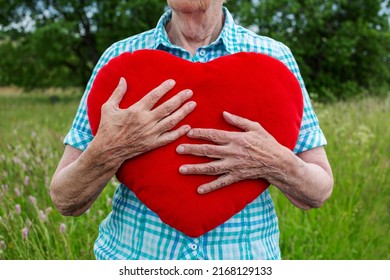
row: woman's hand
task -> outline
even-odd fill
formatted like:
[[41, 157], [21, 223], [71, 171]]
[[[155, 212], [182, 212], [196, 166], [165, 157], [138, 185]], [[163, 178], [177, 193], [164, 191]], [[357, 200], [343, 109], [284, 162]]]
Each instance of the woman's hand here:
[[95, 139], [103, 149], [106, 148], [111, 150], [115, 158], [119, 157], [122, 162], [128, 159], [144, 153], [171, 142], [186, 134], [190, 129], [190, 125], [184, 125], [174, 130], [170, 130], [173, 128], [191, 112], [195, 109], [196, 103], [192, 101], [185, 103], [188, 99], [192, 97], [192, 91], [187, 89], [182, 91], [164, 103], [153, 109], [154, 105], [167, 93], [174, 87], [175, 83], [172, 79], [166, 81], [146, 95], [136, 103], [124, 110], [118, 107], [126, 91], [127, 87], [125, 79], [121, 78], [118, 86], [107, 102], [102, 106], [101, 121]]
[[242, 132], [234, 132], [211, 129], [193, 129], [187, 134], [191, 138], [207, 140], [215, 143], [217, 145], [209, 144], [182, 144], [177, 147], [177, 152], [181, 154], [190, 154], [198, 156], [204, 156], [216, 159], [220, 159], [208, 163], [185, 165], [181, 166], [179, 170], [182, 174], [222, 175], [213, 181], [199, 187], [199, 193], [206, 193], [242, 180], [263, 178], [267, 179], [270, 174], [274, 172], [276, 168], [274, 160], [276, 155], [280, 149], [285, 149], [258, 123], [224, 112], [223, 116], [228, 123], [243, 130]]
[[333, 188], [333, 179], [332, 172], [323, 147], [312, 149], [297, 155], [277, 142], [275, 138], [266, 131], [259, 123], [224, 112], [223, 116], [228, 123], [243, 130], [239, 132], [235, 132], [210, 129], [193, 129], [187, 134], [190, 138], [208, 140], [215, 144], [182, 144], [177, 147], [177, 152], [181, 154], [189, 154], [217, 159], [207, 163], [182, 165], [179, 170], [183, 174], [221, 175], [216, 179], [199, 187], [198, 192], [202, 194], [221, 188], [242, 180], [251, 179], [264, 179], [281, 190], [288, 199], [296, 206], [303, 209], [309, 209], [313, 207], [320, 207], [331, 195]]
[[166, 81], [146, 95], [138, 102], [126, 109], [120, 109], [119, 105], [127, 89], [126, 80], [122, 79], [110, 98], [102, 107], [101, 121], [96, 135], [84, 152], [71, 146], [67, 146], [51, 182], [50, 191], [51, 197], [58, 210], [64, 215], [78, 216], [85, 212], [98, 197], [108, 182], [114, 175], [118, 169], [125, 160], [146, 152], [171, 142], [190, 131], [189, 125], [184, 125], [174, 130], [171, 130], [195, 108], [196, 104], [192, 101], [185, 103], [193, 95], [190, 90], [182, 91], [162, 104], [153, 109], [154, 105], [168, 92], [172, 89], [175, 83], [171, 80]]

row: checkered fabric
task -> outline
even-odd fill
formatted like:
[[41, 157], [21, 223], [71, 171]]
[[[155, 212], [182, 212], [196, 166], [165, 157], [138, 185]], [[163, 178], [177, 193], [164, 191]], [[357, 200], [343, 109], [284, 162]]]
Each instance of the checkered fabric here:
[[[191, 238], [163, 223], [156, 214], [149, 210], [126, 186], [120, 184], [117, 188], [113, 199], [112, 212], [104, 219], [99, 228], [99, 235], [95, 243], [94, 250], [97, 259], [241, 259], [245, 260], [260, 259], [280, 259], [278, 219], [275, 210], [269, 191], [265, 192], [226, 222], [213, 230], [197, 238]], [[258, 52], [272, 56], [283, 62], [296, 76], [302, 88], [305, 106], [299, 139], [293, 152], [298, 153], [326, 144], [325, 138], [319, 126], [317, 118], [313, 110], [303, 81], [297, 65], [289, 48], [281, 43], [269, 38], [258, 35], [236, 24], [228, 10], [224, 7], [225, 20], [224, 27], [219, 37], [212, 44], [199, 48], [194, 56], [182, 48], [171, 44], [164, 27], [171, 18], [172, 10], [165, 12], [154, 29], [125, 39], [114, 44], [106, 50], [95, 67], [79, 107], [71, 129], [63, 142], [84, 151], [93, 138], [87, 116], [86, 100], [97, 72], [111, 59], [125, 52], [129, 52], [141, 49], [157, 49], [166, 51], [181, 58], [196, 62], [206, 62], [222, 56], [239, 52]]]

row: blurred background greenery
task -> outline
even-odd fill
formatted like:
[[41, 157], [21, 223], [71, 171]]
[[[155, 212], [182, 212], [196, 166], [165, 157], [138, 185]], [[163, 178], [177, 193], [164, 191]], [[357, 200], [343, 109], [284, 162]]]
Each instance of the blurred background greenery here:
[[[284, 43], [292, 49], [312, 97], [324, 101], [333, 101], [363, 94], [384, 95], [388, 92], [390, 81], [390, 32], [389, 25], [390, 17], [389, 0], [253, 0], [230, 0], [225, 4], [233, 14], [237, 22], [259, 34], [272, 37]], [[165, 0], [119, 0], [107, 1], [85, 0], [81, 1], [71, 0], [44, 1], [0, 0], [0, 86], [15, 85], [27, 89], [51, 87], [84, 87], [96, 62], [104, 50], [116, 41], [147, 30], [154, 27], [167, 6]]]
[[[327, 153], [334, 173], [335, 187], [331, 199], [320, 209], [305, 211], [295, 208], [276, 188], [270, 187], [280, 222], [282, 255], [284, 259], [390, 259], [390, 95], [390, 57], [389, 0], [229, 0], [226, 4], [237, 22], [259, 34], [275, 38], [290, 47], [298, 62], [323, 130], [328, 140]], [[117, 182], [114, 178], [88, 212], [77, 218], [61, 216], [54, 208], [49, 195], [49, 182], [63, 151], [62, 141], [75, 115], [81, 94], [96, 62], [104, 50], [114, 42], [154, 27], [166, 7], [166, 0], [69, 1], [59, 0], [36, 1], [0, 0], [0, 259], [93, 259], [93, 245], [98, 233], [98, 226], [111, 209], [111, 199]]]

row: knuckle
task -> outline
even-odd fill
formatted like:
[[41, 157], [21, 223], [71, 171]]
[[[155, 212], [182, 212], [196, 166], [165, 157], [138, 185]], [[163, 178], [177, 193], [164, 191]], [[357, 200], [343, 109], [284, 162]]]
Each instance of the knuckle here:
[[108, 101], [104, 103], [101, 107], [102, 110], [106, 110], [111, 107], [111, 105], [110, 101]]
[[165, 130], [169, 130], [176, 126], [177, 122], [175, 119], [171, 119], [169, 120], [168, 120], [164, 123], [163, 128]]
[[169, 114], [170, 113], [175, 110], [176, 107], [177, 109], [177, 103], [175, 102], [171, 103], [166, 104], [165, 109], [165, 113]]
[[185, 106], [183, 107], [179, 110], [177, 111], [178, 113], [178, 118], [183, 119], [191, 112], [191, 108], [190, 110], [189, 106]]
[[217, 189], [225, 186], [225, 184], [226, 186], [225, 181], [219, 181], [215, 186]]
[[201, 136], [200, 133], [199, 129], [195, 128], [192, 128], [191, 131], [191, 135], [195, 137], [197, 137]]
[[206, 145], [202, 147], [202, 154], [206, 155], [210, 155], [213, 151], [212, 147], [208, 145]]
[[194, 149], [192, 145], [190, 144], [181, 144], [184, 148], [186, 154], [190, 154], [194, 153]]
[[166, 134], [162, 137], [160, 139], [160, 145], [166, 145], [174, 141], [177, 137], [177, 133], [173, 132], [172, 133]]
[[[209, 135], [211, 140], [211, 141], [216, 142], [220, 139], [221, 139], [221, 133], [218, 131], [211, 131]], [[204, 136], [206, 136], [205, 134]]]
[[101, 111], [102, 113], [105, 112], [111, 111], [112, 107], [113, 107], [111, 102], [109, 101], [105, 102], [101, 107]]
[[210, 190], [213, 191], [221, 188], [225, 186], [224, 182], [223, 181], [219, 181], [217, 182], [216, 182], [210, 186]]
[[205, 171], [209, 174], [214, 174], [218, 173], [219, 169], [215, 166], [213, 165], [209, 165], [205, 167]]
[[159, 91], [160, 90], [156, 89], [150, 92], [150, 99], [151, 101], [155, 101], [159, 99], [160, 93], [159, 95]]
[[259, 122], [253, 122], [253, 126], [257, 129], [261, 129], [262, 127]]
[[165, 137], [161, 137], [159, 142], [159, 146], [163, 146], [168, 144], [174, 140], [170, 139], [173, 137], [170, 136], [163, 136]]

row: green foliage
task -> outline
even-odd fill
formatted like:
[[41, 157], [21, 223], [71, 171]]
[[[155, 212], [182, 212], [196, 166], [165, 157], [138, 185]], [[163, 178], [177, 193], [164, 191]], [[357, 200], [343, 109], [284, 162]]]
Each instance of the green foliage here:
[[390, 258], [390, 240], [387, 235], [390, 230], [390, 187], [390, 148], [388, 144], [390, 140], [390, 127], [383, 124], [383, 120], [390, 120], [390, 97], [386, 98], [367, 98], [345, 102], [339, 102], [326, 105], [314, 103], [315, 109], [328, 142], [326, 149], [329, 161], [332, 166], [335, 184], [333, 193], [331, 197], [322, 208], [309, 211], [302, 211], [293, 207], [279, 191], [272, 189], [277, 210], [279, 214], [282, 253], [286, 259], [325, 259], [348, 260], [352, 259], [375, 260]]
[[[336, 100], [360, 94], [387, 94], [390, 86], [390, 31], [389, 27], [390, 11], [388, 0], [338, 0], [334, 1], [322, 0], [229, 0], [226, 4], [239, 23], [256, 31], [260, 34], [271, 37], [283, 42], [292, 49], [310, 93], [322, 100]], [[28, 1], [16, 0], [10, 1], [0, 0], [0, 85], [17, 85], [29, 89], [39, 87], [53, 87], [85, 86], [93, 68], [103, 51], [113, 42], [153, 28], [166, 7], [166, 1], [159, 0], [109, 1], [86, 0], [82, 1]]]
[[[390, 145], [390, 127], [382, 122], [390, 118], [390, 97], [378, 99], [368, 98], [357, 101], [340, 102], [330, 105], [314, 103], [323, 130], [329, 144], [326, 148], [329, 160], [332, 166], [335, 180], [335, 187], [331, 198], [322, 208], [306, 211], [295, 208], [276, 188], [271, 188], [280, 222], [282, 255], [284, 259], [373, 259], [386, 260], [390, 259], [390, 240], [388, 236], [390, 229], [390, 187]], [[0, 94], [0, 259], [94, 259], [93, 244], [97, 237], [99, 224], [111, 210], [111, 200], [116, 182], [110, 182], [88, 213], [76, 218], [61, 216], [55, 209], [50, 199], [48, 190], [51, 177], [63, 152], [62, 140], [68, 130], [77, 108], [78, 98], [63, 94], [58, 102], [47, 96], [24, 95], [20, 96], [4, 96]], [[29, 235], [24, 238], [23, 231], [26, 227]]]
[[97, 203], [93, 205], [89, 212], [78, 218], [65, 217], [61, 216], [52, 203], [49, 194], [49, 186], [51, 178], [63, 150], [62, 140], [76, 111], [78, 100], [74, 97], [61, 95], [59, 102], [53, 102], [53, 98], [48, 95], [43, 96], [27, 95], [15, 97], [11, 95], [3, 97], [0, 92], [0, 155], [0, 259], [93, 259], [93, 244], [97, 236], [99, 223], [109, 213], [115, 182], [111, 181]]
[[228, 2], [242, 25], [257, 29], [259, 34], [274, 38], [284, 43], [290, 47], [294, 54], [310, 92], [317, 93], [322, 100], [345, 98], [364, 92], [376, 94], [383, 94], [388, 92], [390, 83], [390, 56], [389, 1], [375, 0], [357, 0], [353, 1], [343, 0], [330, 1], [326, 0], [263, 0], [259, 1], [241, 0]]
[[[165, 7], [165, 2], [156, 0], [136, 1], [94, 1], [90, 0], [82, 1], [6, 1], [0, 0], [0, 32], [0, 57], [8, 57], [4, 60], [0, 60], [0, 85], [17, 85], [29, 89], [40, 87], [61, 87], [86, 85], [93, 68], [103, 51], [111, 44], [119, 40], [149, 29], [155, 26]], [[13, 63], [13, 67], [8, 66]]]

